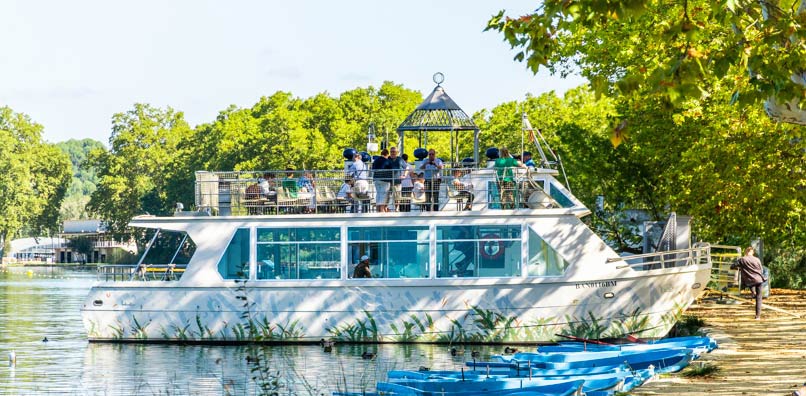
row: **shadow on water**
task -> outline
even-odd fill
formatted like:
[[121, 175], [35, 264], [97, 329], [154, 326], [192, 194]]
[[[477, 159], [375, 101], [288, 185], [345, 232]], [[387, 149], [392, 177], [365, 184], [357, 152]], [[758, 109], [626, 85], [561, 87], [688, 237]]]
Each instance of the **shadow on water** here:
[[[261, 346], [256, 349], [243, 346], [223, 346], [87, 343], [79, 312], [84, 298], [95, 279], [94, 272], [63, 270], [51, 268], [28, 269], [14, 268], [0, 271], [0, 359], [0, 394], [101, 394], [105, 395], [156, 394], [257, 394], [261, 389], [254, 379], [256, 366], [270, 377], [276, 379], [280, 394], [329, 394], [333, 391], [373, 391], [377, 381], [384, 380], [388, 370], [416, 370], [422, 366], [435, 370], [459, 370], [470, 357], [470, 350], [480, 350], [482, 360], [494, 353], [502, 353], [503, 346], [468, 346], [466, 355], [451, 356], [450, 347], [443, 345], [335, 345], [329, 353], [318, 345]], [[9, 364], [8, 355], [13, 352], [16, 356], [16, 364]], [[259, 365], [254, 362], [254, 354], [260, 357]]]

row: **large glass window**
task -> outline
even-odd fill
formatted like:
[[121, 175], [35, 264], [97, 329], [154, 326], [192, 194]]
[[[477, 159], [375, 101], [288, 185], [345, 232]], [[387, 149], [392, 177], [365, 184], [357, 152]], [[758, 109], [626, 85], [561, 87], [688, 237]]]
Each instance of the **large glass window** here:
[[229, 244], [218, 264], [218, 271], [224, 279], [247, 279], [249, 275], [249, 260], [250, 234], [248, 229], [238, 229]]
[[257, 279], [261, 280], [272, 279], [337, 279], [341, 278], [340, 241], [340, 228], [258, 228], [257, 233]]
[[370, 271], [373, 278], [427, 278], [429, 274], [428, 270], [429, 256], [429, 233], [428, 226], [405, 227], [349, 227], [348, 232], [348, 260], [351, 272], [348, 277], [352, 277], [352, 271], [362, 256], [367, 255], [370, 261]]
[[569, 265], [567, 261], [561, 256], [536, 233], [531, 228], [529, 231], [529, 257], [527, 265], [528, 276], [555, 276], [562, 275]]
[[521, 254], [521, 227], [517, 225], [510, 226], [506, 225], [481, 225], [477, 226], [451, 226], [437, 227], [437, 277], [513, 277], [520, 276]]

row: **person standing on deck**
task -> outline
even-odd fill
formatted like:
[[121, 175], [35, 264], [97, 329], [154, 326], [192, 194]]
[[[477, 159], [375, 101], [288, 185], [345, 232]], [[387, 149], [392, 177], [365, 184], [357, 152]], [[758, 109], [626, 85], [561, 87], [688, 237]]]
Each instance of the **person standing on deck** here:
[[526, 166], [511, 156], [509, 150], [505, 147], [500, 148], [500, 157], [495, 162], [495, 167], [497, 175], [501, 207], [503, 209], [516, 209], [515, 196], [515, 187], [514, 168], [518, 167], [525, 168]]
[[401, 157], [406, 168], [406, 170], [402, 172], [401, 187], [401, 202], [399, 206], [399, 212], [410, 212], [411, 206], [411, 199], [413, 187], [413, 180], [416, 176], [413, 172], [413, 166], [408, 163], [408, 155], [404, 153]]
[[536, 165], [532, 158], [532, 154], [528, 151], [524, 151], [522, 154], [522, 161], [525, 166], [532, 169], [536, 168]]
[[441, 180], [441, 171], [444, 166], [442, 161], [436, 157], [436, 153], [434, 149], [430, 149], [428, 152], [428, 157], [420, 168], [424, 170], [425, 184], [425, 191], [426, 201], [424, 206], [426, 211], [439, 211], [439, 196]]
[[743, 286], [750, 288], [751, 293], [755, 299], [755, 319], [758, 320], [761, 318], [762, 303], [762, 285], [767, 280], [763, 275], [763, 270], [761, 262], [758, 258], [754, 256], [754, 247], [747, 247], [744, 252], [744, 256], [739, 258], [731, 267], [731, 269], [739, 269], [741, 274], [741, 282]]
[[357, 151], [354, 156], [354, 162], [349, 166], [348, 175], [353, 179], [352, 191], [353, 199], [360, 203], [359, 207], [363, 213], [369, 212], [369, 194], [368, 173], [367, 165], [361, 160], [362, 154]]
[[398, 149], [395, 147], [391, 147], [388, 162], [389, 167], [392, 173], [392, 184], [389, 191], [390, 195], [388, 201], [392, 207], [397, 209], [396, 206], [399, 201], [401, 185], [402, 181], [408, 178], [408, 163], [402, 158], [398, 156]]
[[377, 212], [387, 212], [387, 201], [390, 188], [391, 185], [392, 173], [389, 162], [389, 150], [383, 149], [378, 157], [372, 162], [373, 177], [375, 188], [375, 193]]

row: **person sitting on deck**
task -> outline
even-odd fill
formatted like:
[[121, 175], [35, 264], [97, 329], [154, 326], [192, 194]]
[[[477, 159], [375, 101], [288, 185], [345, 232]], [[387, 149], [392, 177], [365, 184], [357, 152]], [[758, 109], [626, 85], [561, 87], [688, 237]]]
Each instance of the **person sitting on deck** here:
[[363, 255], [360, 262], [356, 266], [353, 274], [353, 278], [372, 278], [371, 272], [369, 267], [370, 263], [369, 262], [369, 258], [367, 255]]
[[338, 204], [337, 208], [337, 212], [341, 213], [345, 212], [347, 206], [352, 206], [352, 210], [357, 210], [358, 203], [354, 200], [353, 195], [352, 189], [353, 181], [351, 178], [346, 178], [339, 191], [336, 196]]
[[453, 178], [452, 183], [453, 187], [457, 193], [458, 198], [460, 202], [464, 197], [465, 203], [464, 210], [472, 210], [472, 204], [475, 198], [473, 192], [473, 184], [467, 179], [467, 175], [463, 176], [462, 173], [463, 173], [461, 169], [454, 169], [453, 174]]
[[[264, 199], [265, 197], [270, 201], [276, 201], [276, 183], [274, 174], [269, 172], [265, 172], [263, 176], [259, 181], [258, 184], [260, 188], [260, 193]], [[256, 199], [260, 197], [256, 197], [252, 199]]]
[[310, 197], [310, 201], [307, 206], [304, 210], [305, 213], [311, 213], [315, 212], [316, 208], [316, 197], [315, 182], [312, 173], [306, 170], [302, 177], [298, 178], [297, 185], [299, 192], [304, 193], [308, 193]]
[[293, 168], [287, 168], [286, 170], [287, 174], [286, 178], [284, 178], [282, 182], [282, 186], [286, 193], [289, 198], [296, 199], [298, 196], [298, 186], [297, 181], [295, 177], [295, 173]]

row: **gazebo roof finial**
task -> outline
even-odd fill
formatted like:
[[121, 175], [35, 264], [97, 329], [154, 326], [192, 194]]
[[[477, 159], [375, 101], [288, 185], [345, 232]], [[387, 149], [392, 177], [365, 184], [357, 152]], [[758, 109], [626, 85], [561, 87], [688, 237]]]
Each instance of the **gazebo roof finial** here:
[[434, 89], [424, 100], [403, 122], [397, 129], [399, 131], [443, 131], [466, 130], [478, 130], [478, 128], [472, 120], [445, 92], [441, 84], [444, 80], [444, 75], [440, 72], [433, 74], [433, 81], [437, 84]]

